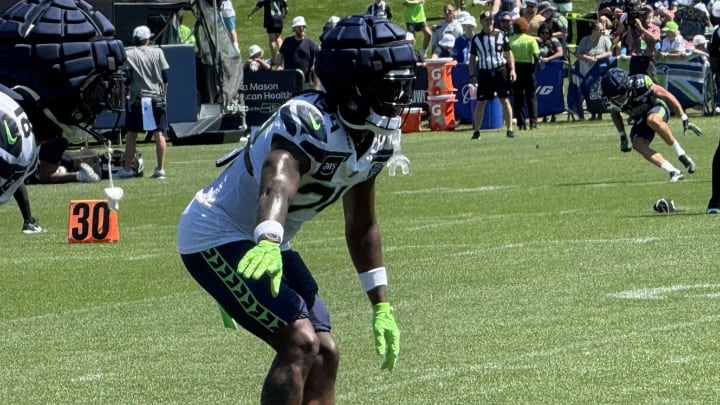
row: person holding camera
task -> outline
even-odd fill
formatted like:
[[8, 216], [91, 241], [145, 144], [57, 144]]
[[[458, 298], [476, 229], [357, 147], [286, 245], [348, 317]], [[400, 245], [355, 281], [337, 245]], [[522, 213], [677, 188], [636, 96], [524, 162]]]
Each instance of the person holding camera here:
[[629, 70], [629, 74], [645, 74], [651, 77], [652, 81], [657, 82], [654, 56], [656, 45], [660, 39], [660, 28], [652, 22], [653, 14], [652, 8], [644, 6], [642, 8], [628, 11], [624, 22], [625, 28], [622, 42], [627, 49], [627, 54], [631, 56]]

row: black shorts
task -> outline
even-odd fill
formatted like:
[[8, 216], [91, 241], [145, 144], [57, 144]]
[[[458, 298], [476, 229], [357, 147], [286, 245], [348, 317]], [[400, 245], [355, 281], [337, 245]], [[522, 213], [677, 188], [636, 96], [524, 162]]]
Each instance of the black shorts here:
[[226, 311], [240, 326], [264, 340], [278, 330], [299, 319], [309, 319], [316, 331], [331, 331], [330, 315], [323, 301], [318, 295], [317, 285], [309, 270], [296, 252], [291, 250], [282, 252], [283, 276], [278, 297], [271, 296], [269, 277], [264, 276], [257, 280], [243, 278], [236, 270], [238, 264], [247, 251], [254, 247], [255, 243], [248, 241], [237, 241], [213, 248], [198, 253], [181, 255], [182, 260], [191, 275]]
[[[647, 119], [643, 118], [643, 119], [634, 123], [630, 131], [630, 135], [631, 139], [638, 137], [648, 140], [650, 143], [654, 138], [655, 132], [647, 123]], [[646, 116], [653, 114], [657, 114], [667, 123], [669, 118], [670, 112], [669, 108], [662, 102], [659, 102], [649, 110]]]
[[406, 22], [406, 31], [412, 33], [425, 31], [424, 30], [427, 25], [427, 22], [420, 22], [414, 23], [410, 22]]
[[503, 66], [492, 70], [477, 70], [477, 96], [476, 98], [478, 101], [489, 100], [495, 97], [504, 98], [508, 97], [510, 90], [510, 83], [508, 77], [507, 67]]
[[126, 131], [136, 132], [140, 133], [148, 131], [154, 131], [159, 130], [167, 133], [168, 129], [167, 113], [165, 108], [153, 108], [153, 115], [157, 127], [152, 129], [144, 129], [142, 114], [142, 106], [139, 100], [133, 103], [127, 103], [125, 122], [125, 127]]
[[264, 26], [268, 34], [281, 34], [284, 26], [284, 18], [281, 16], [272, 16], [264, 21]]

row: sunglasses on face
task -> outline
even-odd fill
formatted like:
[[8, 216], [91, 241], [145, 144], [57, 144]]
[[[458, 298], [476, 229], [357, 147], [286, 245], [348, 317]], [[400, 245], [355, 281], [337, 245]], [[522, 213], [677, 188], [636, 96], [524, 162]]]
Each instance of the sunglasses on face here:
[[512, 21], [508, 19], [501, 19], [501, 21], [500, 19], [501, 23], [509, 23]]
[[548, 31], [541, 31], [540, 34], [544, 34], [542, 35], [546, 34], [550, 34], [550, 32]]

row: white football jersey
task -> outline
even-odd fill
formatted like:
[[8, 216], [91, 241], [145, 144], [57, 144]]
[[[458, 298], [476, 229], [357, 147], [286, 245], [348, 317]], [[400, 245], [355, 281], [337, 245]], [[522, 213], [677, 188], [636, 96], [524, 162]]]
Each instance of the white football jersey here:
[[38, 152], [31, 124], [24, 110], [11, 98], [6, 94], [0, 91], [0, 204], [6, 203], [29, 175], [35, 171], [38, 161]]
[[217, 179], [198, 192], [182, 214], [178, 229], [178, 251], [182, 254], [194, 253], [219, 245], [240, 240], [254, 240], [254, 229], [256, 225], [257, 205], [262, 166], [271, 149], [273, 139], [280, 137], [306, 155], [310, 163], [310, 170], [302, 176], [296, 196], [290, 207], [284, 229], [283, 249], [289, 249], [288, 243], [297, 232], [302, 224], [339, 199], [352, 187], [379, 174], [393, 153], [393, 147], [390, 136], [375, 135], [372, 144], [364, 154], [358, 157], [353, 141], [335, 113], [330, 112], [320, 93], [308, 93], [294, 97], [284, 104], [254, 135], [248, 142], [243, 151]]

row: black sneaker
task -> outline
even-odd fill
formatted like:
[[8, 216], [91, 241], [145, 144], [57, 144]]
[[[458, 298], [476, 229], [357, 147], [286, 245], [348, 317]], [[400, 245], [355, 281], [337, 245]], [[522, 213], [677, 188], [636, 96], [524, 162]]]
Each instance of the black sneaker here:
[[688, 156], [686, 155], [682, 155], [678, 157], [679, 160], [685, 167], [690, 174], [694, 173], [696, 171], [696, 167], [695, 162]]
[[506, 138], [510, 138], [511, 139], [515, 138], [514, 132], [511, 130], [507, 130], [506, 134]]
[[628, 140], [626, 136], [621, 136], [620, 141], [620, 150], [623, 152], [630, 152], [632, 151], [632, 147], [629, 145]]
[[42, 233], [46, 231], [38, 224], [36, 218], [32, 217], [28, 220], [25, 220], [22, 228], [22, 232], [26, 234], [29, 234]]
[[480, 134], [479, 130], [475, 130], [472, 135], [471, 140], [479, 140], [480, 138]]

